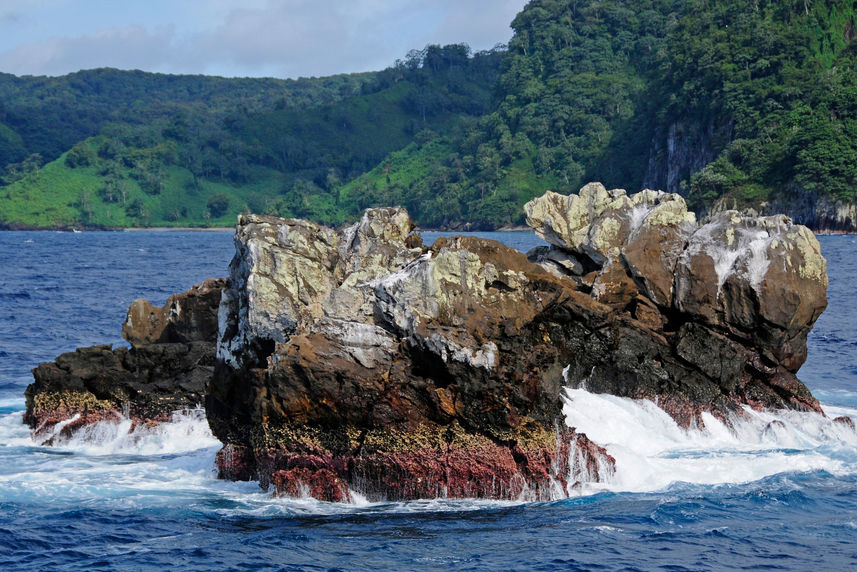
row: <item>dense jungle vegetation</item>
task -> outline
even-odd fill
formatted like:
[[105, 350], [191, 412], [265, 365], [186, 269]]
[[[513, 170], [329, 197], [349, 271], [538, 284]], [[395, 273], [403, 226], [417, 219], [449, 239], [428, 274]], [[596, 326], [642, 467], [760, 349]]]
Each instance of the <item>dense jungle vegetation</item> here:
[[825, 0], [637, 0], [532, 0], [512, 23], [514, 35], [508, 46], [474, 54], [465, 45], [429, 46], [376, 73], [293, 80], [212, 78], [95, 70], [54, 78], [0, 76], [0, 226], [93, 226], [233, 224], [237, 212], [250, 211], [311, 218], [334, 225], [355, 218], [365, 206], [402, 204], [423, 227], [493, 228], [522, 222], [521, 203], [549, 188], [569, 194], [591, 179], [634, 190], [647, 186], [683, 193], [701, 211], [718, 201], [741, 207], [814, 195], [852, 202], [857, 196], [857, 68], [855, 3]]

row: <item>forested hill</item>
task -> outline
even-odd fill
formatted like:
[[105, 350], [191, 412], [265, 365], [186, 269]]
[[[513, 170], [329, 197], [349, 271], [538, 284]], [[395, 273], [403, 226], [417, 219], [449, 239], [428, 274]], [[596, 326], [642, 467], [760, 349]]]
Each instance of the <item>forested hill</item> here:
[[[0, 157], [16, 158], [4, 167], [5, 187], [0, 187], [0, 225], [230, 224], [243, 209], [338, 223], [355, 217], [364, 206], [401, 203], [424, 227], [491, 228], [522, 222], [522, 202], [549, 189], [569, 194], [591, 179], [632, 190], [648, 187], [683, 193], [699, 212], [735, 207], [784, 211], [815, 228], [857, 230], [857, 28], [854, 2], [819, 0], [634, 0], [532, 0], [511, 24], [515, 33], [507, 49], [471, 54], [465, 45], [431, 46], [376, 74], [296, 81], [202, 79], [100, 70], [53, 79], [0, 77]], [[73, 121], [36, 120], [36, 116], [63, 118], [65, 93], [89, 74], [103, 74], [105, 82], [135, 74], [154, 82], [237, 82], [220, 98], [199, 97], [188, 87], [158, 99], [138, 90], [135, 98], [112, 95], [118, 92], [104, 85], [71, 100], [97, 111]], [[72, 134], [40, 137], [26, 130], [43, 131], [53, 125]]]
[[377, 169], [351, 184], [346, 191], [362, 195], [376, 188], [399, 198], [433, 226], [464, 220], [480, 228], [520, 222], [522, 202], [548, 188], [568, 194], [592, 179], [628, 189], [659, 188], [688, 195], [696, 210], [752, 207], [762, 210], [785, 210], [801, 221], [819, 228], [857, 228], [853, 205], [857, 190], [857, 62], [854, 2], [827, 1], [701, 0], [532, 0], [512, 24], [515, 31], [498, 80], [498, 106], [463, 138], [446, 138], [393, 155], [382, 170]]
[[176, 76], [104, 69], [87, 71], [56, 78], [0, 76], [0, 227], [108, 227], [170, 225], [233, 225], [237, 212], [248, 211], [307, 217], [335, 225], [355, 215], [355, 204], [340, 204], [339, 191], [344, 183], [376, 166], [389, 153], [438, 133], [456, 134], [489, 109], [503, 51], [499, 49], [472, 54], [466, 45], [432, 46], [413, 51], [386, 71], [294, 80], [213, 78], [200, 76]]
[[256, 112], [275, 108], [305, 108], [331, 103], [360, 92], [362, 86], [371, 81], [375, 74], [357, 74], [293, 80], [239, 78], [229, 79], [216, 77], [167, 75], [105, 68], [78, 72], [59, 77], [18, 77], [8, 74], [0, 75], [0, 166], [22, 161], [32, 154], [39, 154], [44, 161], [53, 160], [79, 142], [117, 124], [142, 125], [166, 120], [178, 113], [195, 114], [215, 121], [235, 114]]

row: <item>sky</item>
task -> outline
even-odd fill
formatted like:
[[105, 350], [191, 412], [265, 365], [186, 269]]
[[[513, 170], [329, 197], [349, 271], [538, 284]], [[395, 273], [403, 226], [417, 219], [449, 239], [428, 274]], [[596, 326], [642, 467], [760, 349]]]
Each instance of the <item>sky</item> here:
[[176, 74], [202, 74], [229, 77], [264, 77], [295, 78], [378, 70], [388, 67], [412, 49], [420, 49], [429, 44], [468, 43], [475, 52], [511, 39], [510, 23], [527, 0], [0, 0], [0, 72], [22, 75], [62, 75], [83, 69], [110, 67]]

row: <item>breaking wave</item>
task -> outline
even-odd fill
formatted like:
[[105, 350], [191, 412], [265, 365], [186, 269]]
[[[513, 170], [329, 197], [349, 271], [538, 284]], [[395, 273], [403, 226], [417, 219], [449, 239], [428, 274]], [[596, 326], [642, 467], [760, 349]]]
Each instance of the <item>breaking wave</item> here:
[[842, 407], [827, 407], [828, 417], [815, 413], [788, 411], [755, 411], [746, 407], [743, 416], [735, 416], [726, 424], [710, 414], [702, 414], [704, 427], [681, 428], [669, 415], [652, 402], [589, 392], [583, 389], [565, 389], [563, 410], [567, 424], [605, 448], [616, 460], [616, 471], [603, 482], [586, 484], [585, 491], [648, 492], [662, 490], [676, 483], [707, 485], [748, 483], [781, 473], [824, 471], [836, 475], [857, 475], [857, 433], [845, 424], [834, 422], [832, 417], [843, 416], [857, 418], [857, 409]]

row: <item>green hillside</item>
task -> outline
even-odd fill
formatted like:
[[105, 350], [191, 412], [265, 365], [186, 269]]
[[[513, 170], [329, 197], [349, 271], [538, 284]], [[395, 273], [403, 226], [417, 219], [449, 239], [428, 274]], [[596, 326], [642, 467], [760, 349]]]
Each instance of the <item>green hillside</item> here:
[[689, 1], [532, 0], [512, 24], [514, 31], [497, 85], [498, 105], [463, 137], [445, 137], [441, 143], [391, 155], [384, 170], [375, 169], [347, 187], [349, 194], [401, 195], [428, 224], [453, 224], [462, 220], [482, 229], [522, 222], [521, 203], [548, 188], [565, 193], [574, 192], [590, 179], [633, 190], [649, 187], [687, 194], [694, 208], [704, 211], [719, 199], [727, 206], [763, 208], [771, 200], [785, 208], [808, 197], [852, 201], [857, 197], [857, 56], [854, 2], [775, 2], [735, 0]]
[[[648, 187], [683, 193], [698, 212], [727, 207], [786, 210], [813, 225], [815, 204], [857, 201], [857, 61], [855, 3], [829, 0], [633, 0], [532, 0], [511, 24], [515, 33], [507, 48], [473, 54], [463, 45], [427, 46], [380, 73], [297, 80], [238, 80], [97, 70], [56, 78], [0, 78], [0, 226], [93, 226], [230, 224], [237, 212], [250, 211], [305, 217], [332, 224], [355, 218], [365, 206], [404, 204], [423, 227], [492, 228], [522, 223], [522, 203], [548, 189], [570, 194], [591, 179], [632, 190]], [[857, 221], [848, 219], [841, 228], [857, 231]]]
[[[106, 84], [88, 94], [67, 95], [75, 77], [49, 78], [63, 88], [44, 116], [55, 118], [70, 106], [86, 107], [90, 116], [111, 118], [80, 126], [80, 119], [50, 122], [35, 111], [35, 101], [54, 90], [41, 84], [28, 90], [18, 85], [17, 99], [9, 98], [6, 108], [15, 108], [20, 117], [39, 118], [26, 128], [8, 112], [6, 129], [0, 128], [0, 142], [26, 158], [5, 164], [0, 192], [0, 227], [92, 227], [233, 224], [237, 213], [250, 211], [311, 218], [334, 225], [356, 215], [351, 205], [338, 203], [341, 185], [375, 166], [389, 153], [406, 146], [426, 130], [458, 133], [469, 118], [487, 112], [503, 52], [493, 51], [471, 54], [465, 45], [429, 46], [382, 72], [290, 82], [275, 80], [230, 80], [99, 70], [91, 72]], [[44, 140], [64, 140], [53, 147], [39, 147]], [[59, 147], [63, 152], [44, 164]], [[143, 95], [147, 85], [152, 91], [151, 98]]]
[[374, 74], [356, 74], [292, 80], [167, 75], [105, 68], [78, 72], [59, 77], [14, 76], [0, 73], [0, 166], [22, 161], [32, 154], [39, 154], [44, 161], [52, 161], [79, 141], [100, 134], [107, 127], [119, 125], [141, 126], [164, 121], [179, 113], [196, 116], [199, 121], [214, 122], [222, 118], [274, 108], [306, 108], [334, 102], [359, 92], [362, 86], [373, 79]]

